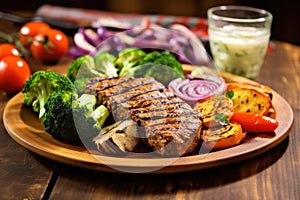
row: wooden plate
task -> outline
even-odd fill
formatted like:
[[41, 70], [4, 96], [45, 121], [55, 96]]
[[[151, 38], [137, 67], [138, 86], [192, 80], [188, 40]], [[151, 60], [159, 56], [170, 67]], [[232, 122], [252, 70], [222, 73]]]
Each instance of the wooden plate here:
[[[98, 152], [94, 154], [83, 146], [72, 145], [60, 142], [52, 138], [44, 129], [43, 125], [32, 111], [28, 108], [23, 106], [23, 94], [19, 93], [9, 101], [4, 110], [3, 119], [5, 127], [9, 135], [18, 143], [29, 150], [43, 156], [63, 163], [85, 168], [96, 170], [114, 172], [145, 173], [164, 173], [190, 171], [220, 166], [251, 158], [268, 150], [280, 143], [287, 135], [293, 123], [293, 113], [291, 108], [284, 98], [274, 91], [273, 102], [274, 107], [277, 113], [275, 118], [279, 121], [279, 125], [274, 134], [258, 134], [252, 137], [247, 138], [245, 142], [237, 146], [223, 150], [213, 152], [197, 154], [178, 158], [146, 158], [124, 157], [115, 157], [103, 155]], [[229, 74], [222, 74], [226, 80], [239, 81], [250, 81], [247, 79]]]

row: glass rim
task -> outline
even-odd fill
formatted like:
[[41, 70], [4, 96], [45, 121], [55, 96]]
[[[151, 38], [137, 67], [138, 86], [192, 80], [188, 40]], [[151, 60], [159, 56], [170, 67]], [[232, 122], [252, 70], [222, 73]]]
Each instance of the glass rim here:
[[[209, 8], [207, 12], [208, 14], [208, 18], [210, 17], [216, 20], [223, 20], [231, 22], [244, 22], [248, 23], [261, 22], [265, 22], [269, 20], [272, 20], [272, 14], [268, 11], [263, 9], [252, 7], [247, 6], [229, 5], [221, 5], [223, 6], [218, 6]], [[225, 11], [226, 10], [230, 11], [231, 10], [239, 10], [250, 11], [258, 13], [265, 15], [265, 16], [262, 17], [262, 16], [255, 18], [250, 18], [252, 19], [247, 18], [247, 19], [231, 17], [223, 16], [215, 14], [215, 13], [213, 12], [221, 10]]]

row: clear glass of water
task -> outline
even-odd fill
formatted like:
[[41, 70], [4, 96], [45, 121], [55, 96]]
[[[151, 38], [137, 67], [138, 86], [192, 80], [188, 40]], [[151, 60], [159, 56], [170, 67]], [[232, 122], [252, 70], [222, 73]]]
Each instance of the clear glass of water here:
[[220, 71], [227, 72], [246, 77], [246, 78], [255, 79], [259, 73], [263, 64], [270, 38], [272, 19], [272, 14], [265, 10], [251, 7], [230, 5], [228, 6], [211, 7], [207, 12], [208, 16], [209, 34], [209, 42], [215, 66]]

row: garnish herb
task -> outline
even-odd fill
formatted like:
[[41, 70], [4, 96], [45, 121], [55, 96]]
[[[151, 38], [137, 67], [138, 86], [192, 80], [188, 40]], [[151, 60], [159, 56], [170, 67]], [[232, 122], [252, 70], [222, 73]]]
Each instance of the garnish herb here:
[[229, 117], [225, 115], [222, 113], [216, 113], [215, 116], [215, 121], [219, 122], [221, 125], [225, 125], [229, 124]]
[[233, 90], [230, 90], [226, 91], [226, 97], [230, 98], [231, 100], [232, 98], [234, 95], [234, 94]]

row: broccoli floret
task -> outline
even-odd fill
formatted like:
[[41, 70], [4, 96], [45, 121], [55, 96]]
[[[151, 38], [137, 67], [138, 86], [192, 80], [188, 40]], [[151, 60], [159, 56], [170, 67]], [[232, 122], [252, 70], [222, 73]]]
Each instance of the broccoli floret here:
[[117, 70], [114, 65], [116, 58], [115, 56], [107, 52], [100, 52], [95, 58], [95, 63], [97, 71], [98, 71], [106, 75], [107, 76], [118, 76]]
[[76, 125], [77, 130], [80, 135], [82, 140], [86, 140], [91, 141], [91, 138], [97, 135], [103, 126], [104, 122], [105, 122], [109, 115], [109, 111], [108, 110], [105, 106], [101, 105], [97, 107], [96, 105], [97, 101], [96, 97], [94, 95], [90, 94], [82, 94], [78, 99], [74, 100], [72, 104], [74, 121]]
[[38, 71], [34, 73], [30, 76], [30, 77], [25, 83], [23, 88], [22, 91], [24, 95], [24, 105], [28, 106], [32, 106], [33, 110], [38, 113], [39, 118], [41, 118], [45, 112], [45, 107], [44, 109], [45, 104], [52, 93], [63, 90], [64, 91], [68, 91], [73, 92], [74, 87], [72, 82], [65, 76], [52, 71]]
[[73, 101], [72, 104], [73, 108], [78, 108], [86, 110], [84, 112], [84, 113], [86, 116], [90, 116], [95, 108], [97, 101], [96, 97], [94, 95], [90, 94], [82, 94], [79, 98]]
[[45, 105], [45, 113], [41, 120], [42, 120], [46, 131], [50, 134], [56, 139], [64, 142], [73, 143], [80, 143], [80, 138], [77, 133], [76, 127], [74, 123], [73, 117], [72, 104], [72, 93], [64, 91], [59, 91], [52, 94], [48, 100]]
[[182, 75], [176, 70], [168, 66], [161, 64], [150, 63], [146, 64], [140, 65], [134, 68], [134, 71], [130, 72], [132, 73], [134, 77], [152, 77], [163, 84], [164, 84], [164, 86], [168, 87], [169, 82], [177, 78], [182, 78]]
[[99, 130], [101, 130], [101, 129], [103, 126], [106, 120], [109, 116], [109, 111], [105, 106], [101, 105], [99, 106], [92, 112], [91, 116], [94, 120], [96, 122], [93, 127]]
[[126, 48], [119, 52], [119, 54], [117, 60], [115, 61], [115, 65], [116, 67], [119, 71], [119, 76], [123, 76], [128, 75], [130, 69], [138, 65], [141, 60], [146, 54], [143, 50], [137, 48], [131, 47], [133, 48]]
[[77, 78], [74, 82], [74, 87], [76, 88], [76, 92], [80, 95], [84, 93], [86, 86], [86, 82], [91, 78], [87, 78], [81, 77], [83, 78]]
[[70, 92], [58, 91], [60, 92], [53, 93], [48, 100], [45, 105], [46, 112], [42, 119], [46, 131], [54, 137], [54, 138], [67, 143], [79, 144], [85, 141], [86, 142], [92, 141], [91, 139], [98, 134], [109, 113], [102, 114], [99, 118], [95, 118], [96, 113], [98, 113], [98, 106], [95, 110], [96, 101], [96, 97], [94, 95], [84, 94], [78, 98]]
[[173, 69], [179, 74], [181, 78], [184, 78], [184, 76], [181, 63], [179, 62], [173, 54], [166, 52], [162, 52], [154, 51], [145, 55], [141, 60], [139, 64], [140, 65], [142, 65], [152, 63], [160, 64], [171, 67]]
[[83, 56], [76, 58], [67, 69], [67, 77], [73, 82], [74, 82], [76, 78], [89, 78], [99, 76], [105, 75], [104, 74], [96, 70], [96, 68], [94, 58], [90, 55], [83, 55]]

